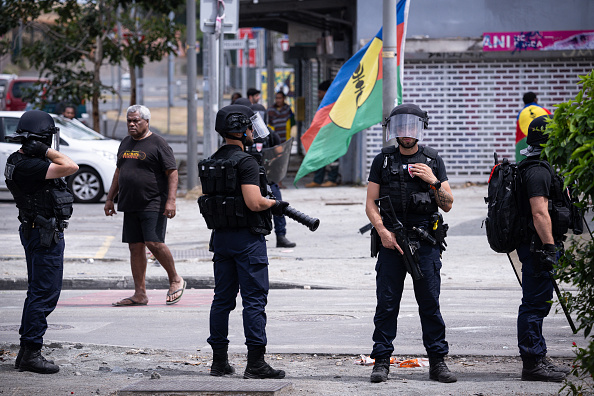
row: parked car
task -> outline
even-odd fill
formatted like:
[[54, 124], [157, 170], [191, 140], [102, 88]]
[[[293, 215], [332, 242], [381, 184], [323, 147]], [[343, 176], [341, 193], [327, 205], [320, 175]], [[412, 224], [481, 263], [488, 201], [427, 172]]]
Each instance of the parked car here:
[[[34, 104], [24, 100], [31, 90], [39, 90], [39, 83], [47, 80], [34, 77], [15, 77], [6, 80], [6, 86], [4, 90], [4, 95], [0, 92], [0, 99], [2, 103], [0, 110], [15, 111], [27, 110], [35, 108]], [[51, 113], [60, 113], [66, 104], [73, 104], [76, 108], [76, 118], [80, 118], [84, 119], [88, 117], [86, 106], [84, 100], [78, 100], [74, 99], [70, 101], [59, 103], [49, 98], [41, 110]], [[45, 94], [42, 92], [38, 92], [35, 99], [40, 101]], [[1, 90], [2, 81], [0, 78], [0, 90]], [[3, 95], [5, 99], [1, 99]]]
[[17, 77], [17, 75], [13, 74], [0, 74], [0, 110], [4, 110], [5, 102], [5, 94], [9, 81]]
[[[60, 150], [79, 165], [79, 171], [65, 179], [74, 194], [75, 202], [86, 203], [95, 203], [100, 201], [109, 189], [116, 167], [117, 152], [120, 142], [116, 140], [107, 138], [87, 127], [77, 120], [68, 120], [61, 116], [51, 114], [54, 119], [56, 126], [60, 128]], [[15, 132], [20, 118], [24, 112], [18, 112], [0, 111], [0, 175], [4, 175], [4, 169], [8, 156], [19, 149], [19, 144], [6, 142], [5, 137]], [[0, 190], [7, 190], [4, 177], [0, 177]]]

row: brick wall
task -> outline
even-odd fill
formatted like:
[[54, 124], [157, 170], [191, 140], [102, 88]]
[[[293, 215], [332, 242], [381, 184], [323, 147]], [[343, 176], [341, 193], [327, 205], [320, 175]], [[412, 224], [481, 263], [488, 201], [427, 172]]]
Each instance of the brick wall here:
[[[421, 143], [437, 148], [446, 164], [451, 183], [476, 182], [486, 182], [493, 163], [493, 151], [500, 155], [515, 160], [515, 124], [517, 114], [523, 106], [522, 95], [530, 90], [537, 94], [539, 103], [554, 113], [554, 105], [574, 98], [578, 92], [578, 76], [590, 73], [594, 67], [594, 62], [590, 60], [533, 60], [427, 61], [405, 62], [403, 88], [403, 101], [415, 103], [430, 114], [430, 124]], [[377, 125], [365, 131], [367, 172], [362, 178], [366, 182], [371, 162], [382, 146], [381, 126]]]

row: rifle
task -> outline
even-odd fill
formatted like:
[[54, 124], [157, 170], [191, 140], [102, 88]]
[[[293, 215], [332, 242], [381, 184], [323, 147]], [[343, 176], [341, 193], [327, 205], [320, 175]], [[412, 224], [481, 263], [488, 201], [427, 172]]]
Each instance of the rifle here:
[[[381, 209], [383, 209], [384, 215], [393, 223], [393, 229], [388, 229], [395, 234], [396, 240], [403, 252], [403, 259], [405, 266], [407, 272], [411, 274], [414, 281], [424, 278], [420, 269], [417, 255], [415, 254], [419, 246], [418, 242], [412, 242], [408, 237], [406, 230], [403, 225], [398, 219], [396, 215], [389, 197], [386, 196], [375, 200], [376, 205]], [[381, 206], [382, 201], [386, 202], [385, 208]]]

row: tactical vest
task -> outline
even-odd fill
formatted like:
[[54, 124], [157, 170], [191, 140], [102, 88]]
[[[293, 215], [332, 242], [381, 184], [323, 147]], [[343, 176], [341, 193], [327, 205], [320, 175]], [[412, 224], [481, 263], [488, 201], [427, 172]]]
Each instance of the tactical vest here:
[[[418, 177], [413, 177], [409, 174], [407, 165], [403, 164], [401, 154], [397, 147], [387, 147], [382, 149], [384, 160], [382, 165], [380, 189], [380, 197], [390, 196], [393, 207], [399, 220], [408, 226], [429, 221], [432, 214], [438, 211], [438, 206], [433, 192], [427, 183]], [[437, 177], [437, 151], [427, 146], [419, 146], [418, 152], [408, 159], [407, 164], [426, 163]], [[390, 220], [384, 217], [385, 222]]]
[[[238, 164], [242, 160], [252, 155], [241, 151], [236, 151], [227, 159], [216, 159], [212, 157], [200, 161], [198, 166], [203, 195], [198, 198], [199, 209], [204, 218], [209, 229], [224, 229], [249, 228], [253, 233], [266, 235], [270, 234], [272, 227], [272, 218], [270, 210], [258, 212], [251, 211], [244, 202], [239, 179]], [[260, 189], [262, 196], [267, 196], [267, 184], [266, 175], [263, 167], [259, 167], [260, 181]]]
[[38, 188], [32, 193], [24, 193], [12, 177], [15, 169], [21, 161], [26, 160], [26, 155], [16, 152], [8, 158], [5, 171], [6, 183], [15, 200], [17, 208], [19, 209], [19, 221], [32, 224], [35, 218], [39, 215], [47, 219], [55, 218], [57, 227], [61, 232], [66, 226], [66, 221], [72, 216], [74, 197], [72, 193], [68, 188], [66, 182], [61, 178], [51, 179], [47, 179], [40, 183]]

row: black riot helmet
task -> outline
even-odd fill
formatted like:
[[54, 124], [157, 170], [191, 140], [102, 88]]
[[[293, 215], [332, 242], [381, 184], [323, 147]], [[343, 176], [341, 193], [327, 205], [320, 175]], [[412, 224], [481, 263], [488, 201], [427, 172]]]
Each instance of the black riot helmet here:
[[[266, 137], [269, 133], [268, 129], [258, 113], [254, 113], [249, 107], [241, 105], [229, 105], [224, 107], [217, 112], [215, 124], [215, 129], [223, 138], [227, 138], [237, 140], [244, 142], [245, 132], [248, 127], [253, 130], [253, 137], [255, 138]], [[241, 137], [236, 137], [230, 134], [233, 133], [242, 133]]]
[[387, 131], [386, 136], [386, 141], [400, 137], [410, 137], [419, 140], [422, 138], [422, 133], [424, 129], [427, 129], [429, 120], [428, 114], [415, 104], [405, 103], [394, 108], [391, 112], [389, 117], [385, 119], [384, 126], [386, 126]]
[[59, 131], [59, 128], [55, 126], [54, 120], [48, 113], [38, 110], [31, 110], [24, 113], [21, 117], [18, 123], [17, 128], [15, 133], [6, 137], [7, 140], [13, 142], [22, 143], [26, 140], [30, 139], [39, 141], [49, 146], [51, 146], [53, 135]]

